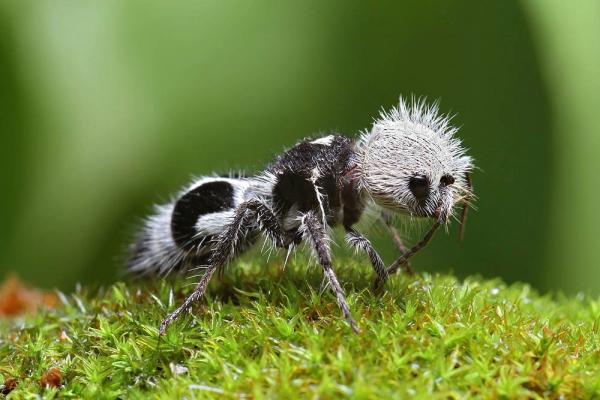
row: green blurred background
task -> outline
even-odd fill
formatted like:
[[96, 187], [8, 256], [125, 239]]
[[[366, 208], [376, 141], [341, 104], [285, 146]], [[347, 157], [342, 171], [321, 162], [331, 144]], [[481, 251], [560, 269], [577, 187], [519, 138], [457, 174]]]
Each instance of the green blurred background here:
[[[120, 278], [122, 254], [136, 224], [156, 202], [164, 201], [193, 175], [239, 168], [257, 171], [293, 142], [312, 134], [339, 131], [353, 135], [370, 125], [380, 108], [395, 105], [400, 94], [440, 98], [442, 111], [457, 113], [455, 123], [461, 126], [460, 134], [481, 169], [474, 175], [478, 210], [471, 214], [464, 243], [458, 244], [453, 233], [437, 236], [432, 246], [414, 260], [419, 270], [453, 271], [460, 276], [472, 274], [529, 282], [541, 290], [600, 292], [600, 216], [597, 205], [600, 194], [600, 1], [527, 0], [521, 1], [301, 2], [247, 1], [165, 2], [111, 0], [102, 2], [42, 1], [3, 1], [0, 8], [0, 276], [16, 271], [21, 277], [42, 287], [72, 288], [74, 283], [106, 282]], [[390, 262], [394, 254], [388, 240], [377, 234], [376, 243]]]

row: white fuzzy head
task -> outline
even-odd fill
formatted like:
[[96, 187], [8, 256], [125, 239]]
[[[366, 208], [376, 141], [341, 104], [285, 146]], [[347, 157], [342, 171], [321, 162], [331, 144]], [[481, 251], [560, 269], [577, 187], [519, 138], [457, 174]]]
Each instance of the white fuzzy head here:
[[358, 144], [358, 171], [361, 188], [367, 192], [377, 204], [394, 211], [421, 217], [433, 217], [444, 223], [448, 221], [456, 204], [467, 201], [472, 195], [468, 176], [473, 168], [472, 158], [466, 155], [460, 140], [454, 137], [457, 129], [449, 124], [450, 116], [439, 114], [437, 102], [429, 106], [422, 100], [412, 100], [409, 104], [401, 98], [399, 104], [388, 112], [382, 111], [370, 130], [363, 133]]

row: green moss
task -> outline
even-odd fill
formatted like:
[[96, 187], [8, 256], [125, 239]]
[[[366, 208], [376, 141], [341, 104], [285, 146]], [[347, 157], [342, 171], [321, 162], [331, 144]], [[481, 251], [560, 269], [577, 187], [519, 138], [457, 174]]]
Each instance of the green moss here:
[[[372, 273], [362, 262], [347, 259], [338, 274], [345, 287], [351, 309], [363, 332], [354, 336], [329, 293], [318, 295], [322, 277], [317, 267], [306, 268], [301, 260], [282, 271], [275, 263], [267, 268], [241, 263], [212, 285], [209, 298], [183, 319], [171, 326], [166, 336], [158, 340], [157, 329], [162, 317], [176, 306], [193, 287], [191, 281], [118, 284], [92, 292], [83, 289], [62, 298], [64, 305], [55, 310], [41, 312], [22, 321], [3, 322], [0, 326], [0, 371], [6, 376], [16, 376], [20, 384], [8, 397], [23, 398], [41, 394], [47, 397], [117, 398], [195, 398], [287, 398], [307, 397], [336, 398], [458, 398], [469, 396], [488, 398], [591, 398], [600, 397], [599, 327], [600, 301], [596, 299], [540, 296], [524, 284], [507, 286], [500, 281], [471, 278], [462, 282], [451, 276], [394, 277], [388, 284], [386, 293], [378, 296], [371, 292]], [[40, 376], [51, 366], [62, 370], [64, 385], [59, 389], [42, 389], [39, 385]]]

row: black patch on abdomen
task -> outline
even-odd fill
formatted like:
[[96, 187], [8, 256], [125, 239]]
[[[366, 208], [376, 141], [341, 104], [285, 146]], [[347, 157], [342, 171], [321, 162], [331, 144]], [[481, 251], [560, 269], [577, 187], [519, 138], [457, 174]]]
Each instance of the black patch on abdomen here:
[[196, 237], [196, 226], [199, 216], [217, 212], [225, 211], [234, 207], [234, 191], [233, 187], [230, 183], [223, 181], [212, 181], [201, 185], [183, 195], [176, 203], [172, 214], [171, 227], [172, 236], [176, 244], [181, 248], [187, 249], [201, 242], [204, 237]]

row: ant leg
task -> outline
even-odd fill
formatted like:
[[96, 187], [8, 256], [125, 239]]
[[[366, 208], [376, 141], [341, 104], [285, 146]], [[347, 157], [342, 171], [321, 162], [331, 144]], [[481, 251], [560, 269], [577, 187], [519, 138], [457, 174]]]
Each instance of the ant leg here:
[[[392, 223], [392, 219], [389, 213], [383, 212], [382, 214], [383, 220], [389, 231], [392, 236], [392, 238], [396, 247], [400, 252], [402, 256], [409, 250], [404, 244], [402, 239], [398, 231]], [[403, 265], [404, 271], [410, 275], [414, 275], [414, 271], [412, 269], [410, 262], [407, 260]]]
[[[349, 245], [357, 250], [361, 250], [367, 254], [370, 260], [372, 266], [378, 277], [376, 282], [385, 282], [388, 276], [386, 267], [381, 258], [368, 239], [362, 235], [356, 230], [350, 227], [346, 227], [347, 234], [346, 235], [346, 240]], [[379, 287], [374, 288], [379, 290]]]
[[359, 329], [350, 312], [342, 289], [333, 270], [331, 260], [328, 238], [325, 232], [324, 227], [313, 212], [307, 212], [302, 218], [301, 230], [303, 230], [312, 243], [315, 253], [319, 263], [322, 267], [337, 301], [339, 306], [352, 329], [355, 333], [359, 333]]
[[[160, 325], [159, 334], [163, 335], [170, 324], [177, 319], [192, 306], [192, 304], [202, 298], [212, 277], [216, 270], [222, 267], [229, 261], [235, 257], [237, 248], [240, 242], [250, 229], [255, 228], [254, 224], [258, 223], [260, 230], [264, 231], [268, 236], [274, 240], [277, 245], [284, 243], [283, 235], [275, 216], [269, 208], [261, 202], [257, 200], [251, 200], [240, 204], [237, 208], [231, 221], [227, 226], [223, 233], [219, 235], [214, 249], [212, 250], [208, 265], [194, 292], [192, 292], [180, 307], [166, 317]], [[249, 218], [253, 216], [254, 222]]]
[[265, 233], [268, 238], [271, 239], [276, 247], [287, 248], [292, 239], [287, 237], [279, 222], [279, 220], [272, 209], [265, 203], [259, 200], [251, 200], [246, 203], [249, 211], [251, 212], [254, 219], [258, 225], [258, 230]]
[[190, 308], [192, 304], [200, 299], [204, 294], [212, 276], [218, 267], [212, 266], [214, 265], [209, 265], [193, 293], [187, 297], [183, 304], [173, 312], [166, 317], [162, 322], [159, 329], [159, 335], [164, 335], [169, 325], [180, 317], [180, 315]]
[[441, 225], [439, 221], [436, 221], [422, 239], [409, 250], [395, 261], [392, 264], [387, 270], [388, 276], [394, 273], [411, 257], [427, 245], [433, 236], [435, 232]]

